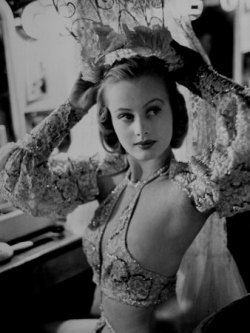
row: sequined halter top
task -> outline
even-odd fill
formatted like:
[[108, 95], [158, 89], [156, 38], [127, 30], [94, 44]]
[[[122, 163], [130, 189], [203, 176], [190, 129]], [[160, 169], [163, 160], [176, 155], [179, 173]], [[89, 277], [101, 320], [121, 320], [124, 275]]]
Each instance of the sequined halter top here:
[[100, 285], [102, 293], [105, 296], [123, 303], [140, 307], [148, 307], [162, 302], [175, 295], [176, 280], [176, 276], [167, 277], [155, 272], [148, 270], [139, 263], [131, 254], [127, 246], [126, 236], [130, 221], [138, 200], [140, 194], [144, 186], [158, 177], [168, 173], [168, 167], [163, 167], [157, 171], [146, 180], [136, 183], [136, 189], [135, 194], [130, 202], [123, 211], [115, 228], [112, 232], [103, 254], [101, 245], [104, 232], [112, 212], [121, 194], [130, 181], [129, 178], [129, 172], [121, 182], [100, 205], [96, 211], [93, 219], [86, 229], [83, 239], [83, 248], [89, 262], [93, 270], [93, 279], [96, 284]]

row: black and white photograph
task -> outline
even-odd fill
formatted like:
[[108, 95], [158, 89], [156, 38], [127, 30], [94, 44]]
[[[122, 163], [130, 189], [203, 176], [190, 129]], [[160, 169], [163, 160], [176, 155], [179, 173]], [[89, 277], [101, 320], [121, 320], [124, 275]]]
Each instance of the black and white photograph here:
[[0, 300], [0, 333], [237, 333], [250, 332], [250, 241], [250, 0], [0, 0]]

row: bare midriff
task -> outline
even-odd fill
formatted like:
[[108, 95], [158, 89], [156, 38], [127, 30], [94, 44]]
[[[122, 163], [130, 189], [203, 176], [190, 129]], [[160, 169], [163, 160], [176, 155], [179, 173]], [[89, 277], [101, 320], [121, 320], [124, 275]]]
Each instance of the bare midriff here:
[[103, 315], [112, 328], [113, 332], [112, 331], [108, 325], [105, 326], [102, 333], [138, 333], [151, 333], [152, 331], [151, 326], [152, 328], [153, 315], [155, 306], [145, 307], [140, 307], [134, 306], [116, 301], [106, 297], [103, 294], [102, 301], [102, 307]]

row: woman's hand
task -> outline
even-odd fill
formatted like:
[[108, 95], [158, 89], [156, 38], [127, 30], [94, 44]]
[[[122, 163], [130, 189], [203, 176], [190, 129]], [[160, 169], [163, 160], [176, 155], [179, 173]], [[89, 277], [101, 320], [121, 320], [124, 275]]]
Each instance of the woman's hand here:
[[199, 68], [204, 65], [207, 65], [207, 63], [201, 54], [191, 49], [180, 44], [174, 40], [170, 41], [170, 46], [172, 57], [170, 58], [166, 57], [166, 63], [175, 80], [179, 83], [187, 87], [189, 87]]
[[85, 81], [81, 78], [81, 74], [80, 74], [74, 84], [72, 88], [70, 93], [69, 98], [70, 103], [74, 109], [88, 112], [89, 109], [96, 103], [96, 99], [98, 87], [91, 82], [87, 81]]

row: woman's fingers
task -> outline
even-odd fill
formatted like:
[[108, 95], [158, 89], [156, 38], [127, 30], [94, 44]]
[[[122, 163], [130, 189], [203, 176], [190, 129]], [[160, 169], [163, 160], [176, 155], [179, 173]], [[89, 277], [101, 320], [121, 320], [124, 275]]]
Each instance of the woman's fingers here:
[[72, 88], [69, 98], [70, 102], [74, 108], [78, 109], [82, 109], [88, 111], [88, 110], [91, 106], [95, 104], [96, 98], [96, 92], [97, 90], [93, 83], [88, 81], [84, 81], [81, 77], [81, 73], [77, 79]]
[[92, 86], [94, 87], [90, 87], [82, 96], [79, 102], [79, 107], [84, 110], [87, 111], [96, 103], [96, 100], [98, 88], [97, 86]]

